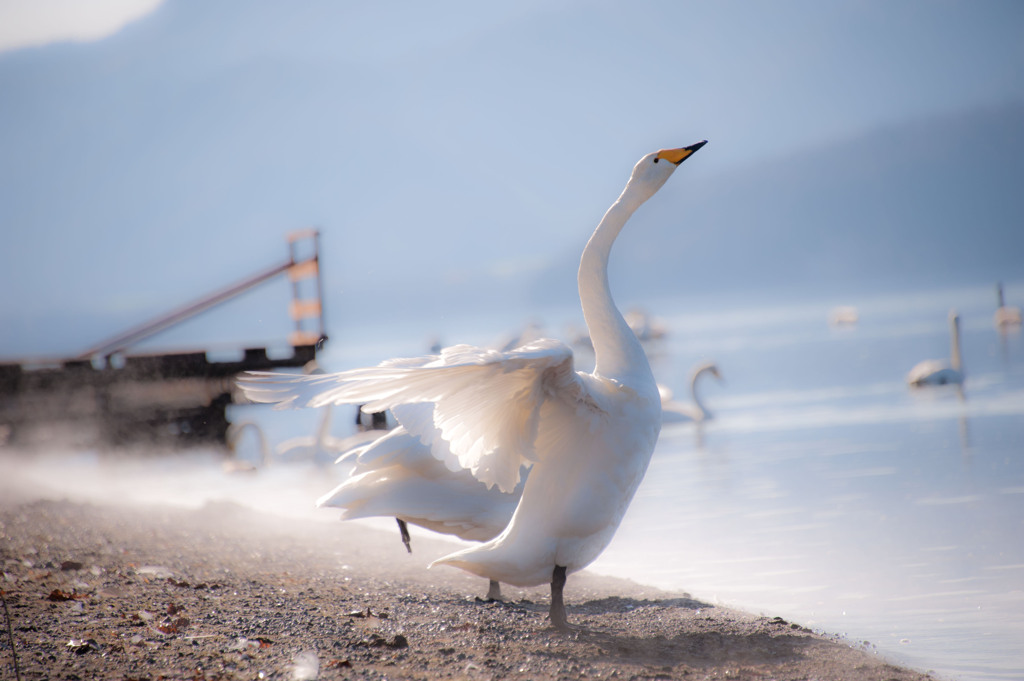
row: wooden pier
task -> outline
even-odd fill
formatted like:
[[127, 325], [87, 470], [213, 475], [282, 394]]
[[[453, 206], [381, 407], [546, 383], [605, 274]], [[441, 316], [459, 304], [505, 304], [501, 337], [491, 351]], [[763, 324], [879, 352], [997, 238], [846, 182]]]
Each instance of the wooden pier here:
[[[238, 399], [233, 381], [241, 371], [301, 367], [314, 360], [325, 339], [319, 259], [319, 233], [311, 229], [288, 234], [289, 259], [226, 288], [103, 341], [71, 358], [0, 360], [0, 446], [31, 447], [57, 443], [78, 446], [150, 444], [176, 446], [224, 443], [228, 425], [225, 409]], [[283, 357], [269, 356], [266, 348], [239, 348], [231, 359], [212, 359], [206, 349], [158, 353], [132, 353], [134, 344], [205, 312], [265, 282], [286, 275], [292, 283], [291, 316], [296, 326], [288, 338], [291, 354]], [[224, 350], [218, 350], [215, 357], [224, 358]]]

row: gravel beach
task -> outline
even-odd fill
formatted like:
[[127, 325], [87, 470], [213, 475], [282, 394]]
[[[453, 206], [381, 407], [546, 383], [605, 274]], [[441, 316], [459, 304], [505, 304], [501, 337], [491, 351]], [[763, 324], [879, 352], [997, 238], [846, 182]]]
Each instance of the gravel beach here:
[[857, 646], [776, 618], [747, 614], [626, 581], [582, 573], [571, 576], [565, 593], [573, 632], [560, 634], [547, 625], [548, 588], [522, 589], [504, 587], [505, 602], [484, 602], [485, 581], [449, 568], [424, 569], [432, 559], [451, 550], [449, 543], [414, 536], [414, 553], [407, 554], [396, 534], [352, 523], [306, 522], [261, 514], [231, 503], [212, 503], [196, 510], [162, 507], [124, 507], [35, 498], [28, 491], [5, 488], [0, 503], [0, 553], [5, 621], [0, 644], [0, 678], [7, 679], [432, 679], [848, 679], [907, 680], [933, 677], [887, 663], [863, 644]]

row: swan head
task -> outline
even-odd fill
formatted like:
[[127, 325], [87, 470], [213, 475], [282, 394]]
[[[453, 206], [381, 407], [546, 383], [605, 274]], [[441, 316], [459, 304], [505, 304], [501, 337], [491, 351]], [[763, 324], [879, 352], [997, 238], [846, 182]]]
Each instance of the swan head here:
[[633, 191], [639, 200], [644, 201], [649, 198], [660, 189], [680, 164], [708, 142], [705, 140], [686, 147], [674, 149], [665, 149], [647, 154], [635, 165], [627, 188]]
[[708, 361], [695, 366], [691, 374], [692, 380], [696, 381], [699, 376], [706, 374], [710, 374], [720, 381], [725, 381], [717, 365], [714, 361]]

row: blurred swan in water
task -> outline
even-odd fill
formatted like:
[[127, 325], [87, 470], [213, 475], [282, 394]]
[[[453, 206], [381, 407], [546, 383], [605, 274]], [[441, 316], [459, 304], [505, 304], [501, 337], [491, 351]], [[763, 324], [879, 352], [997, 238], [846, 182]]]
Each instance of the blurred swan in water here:
[[532, 342], [546, 337], [543, 324], [537, 320], [532, 320], [519, 332], [497, 341], [493, 346], [503, 352], [507, 352]]
[[[276, 454], [279, 459], [295, 461], [302, 460], [318, 463], [330, 463], [335, 461], [339, 455], [356, 447], [372, 442], [387, 433], [385, 415], [367, 415], [378, 420], [370, 427], [359, 427], [356, 433], [343, 438], [337, 437], [331, 434], [332, 420], [332, 405], [326, 405], [322, 410], [321, 421], [314, 435], [297, 436], [284, 441], [277, 445]], [[361, 420], [357, 415], [357, 425]]]
[[856, 308], [852, 306], [838, 306], [831, 310], [829, 316], [829, 324], [834, 327], [853, 326], [859, 322], [859, 314]]
[[[228, 473], [243, 473], [254, 472], [270, 463], [272, 456], [265, 436], [261, 428], [253, 422], [229, 423], [225, 437], [230, 457], [222, 462], [222, 469]], [[257, 448], [255, 456], [251, 452], [254, 440]], [[245, 438], [245, 433], [251, 433], [254, 438]]]
[[[319, 463], [333, 462], [342, 453], [380, 438], [388, 428], [387, 416], [384, 412], [367, 414], [357, 407], [355, 420], [357, 432], [345, 438], [337, 438], [331, 434], [332, 420], [332, 405], [327, 405], [322, 408], [322, 413], [320, 423], [315, 434], [311, 436], [307, 435], [293, 437], [279, 444], [275, 450], [279, 458], [287, 460], [307, 460]], [[321, 368], [316, 360], [312, 360], [303, 367], [303, 373], [307, 375], [326, 375], [325, 371]]]
[[919, 363], [911, 369], [906, 378], [908, 384], [915, 387], [927, 386], [931, 385], [962, 384], [964, 379], [961, 354], [959, 317], [955, 310], [951, 310], [949, 316], [951, 343], [951, 356], [949, 360], [925, 360]]
[[333, 460], [344, 450], [340, 444], [340, 439], [333, 436], [330, 432], [332, 417], [332, 406], [323, 408], [319, 425], [315, 434], [311, 436], [307, 435], [294, 437], [277, 444], [276, 453], [280, 458], [290, 460], [310, 460], [314, 461]]
[[660, 319], [653, 317], [645, 310], [641, 308], [633, 308], [627, 312], [624, 316], [627, 323], [639, 340], [644, 341], [656, 340], [664, 338], [667, 334], [667, 329], [664, 323]]
[[[550, 620], [557, 629], [569, 627], [562, 597], [567, 574], [589, 565], [608, 545], [647, 469], [661, 426], [660, 396], [644, 350], [610, 296], [607, 271], [611, 247], [632, 213], [657, 192], [681, 163], [706, 143], [648, 154], [637, 163], [620, 197], [607, 211], [583, 251], [577, 279], [581, 304], [596, 354], [593, 373], [575, 371], [571, 347], [546, 338], [506, 352], [461, 345], [443, 349], [439, 356], [389, 361], [375, 367], [322, 376], [249, 374], [239, 382], [252, 401], [301, 406], [365, 402], [368, 410], [392, 409], [404, 430], [422, 440], [450, 469], [465, 468], [486, 485], [511, 494], [523, 480], [522, 467], [531, 467], [511, 521], [496, 538], [437, 560], [489, 579], [521, 587], [551, 582]], [[419, 403], [429, 404], [429, 408], [402, 409]]]
[[997, 302], [998, 306], [994, 315], [994, 322], [998, 330], [1005, 331], [1022, 326], [1022, 315], [1020, 307], [1005, 305], [1002, 283], [997, 283]]
[[[646, 311], [640, 308], [632, 308], [623, 315], [625, 321], [627, 325], [641, 342], [646, 342], [663, 339], [667, 334], [667, 328], [662, 321], [649, 315]], [[576, 346], [593, 348], [593, 342], [588, 332], [574, 332], [572, 342]]]
[[672, 391], [667, 387], [660, 384], [658, 386], [662, 402], [662, 424], [693, 422], [701, 422], [711, 419], [712, 415], [700, 398], [696, 387], [702, 376], [709, 375], [714, 377], [720, 381], [724, 380], [715, 362], [706, 362], [696, 366], [691, 373], [690, 384], [691, 404], [674, 401]]

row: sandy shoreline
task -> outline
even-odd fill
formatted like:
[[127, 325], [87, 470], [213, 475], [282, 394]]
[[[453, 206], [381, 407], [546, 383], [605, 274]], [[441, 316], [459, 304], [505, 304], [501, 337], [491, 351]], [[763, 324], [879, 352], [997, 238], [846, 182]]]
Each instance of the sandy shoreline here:
[[[2, 582], [21, 679], [275, 679], [313, 678], [434, 679], [568, 678], [671, 679], [925, 679], [933, 677], [886, 663], [873, 653], [775, 618], [754, 616], [622, 580], [583, 574], [571, 576], [566, 591], [567, 608], [576, 630], [568, 636], [552, 631], [546, 622], [548, 590], [505, 588], [506, 603], [482, 603], [486, 582], [453, 569], [424, 570], [425, 563], [451, 549], [450, 544], [414, 538], [414, 555], [406, 554], [396, 536], [350, 523], [312, 523], [263, 515], [233, 504], [216, 503], [195, 511], [158, 507], [132, 509], [29, 498], [5, 490], [0, 506]], [[15, 679], [14, 657], [5, 623], [0, 646], [0, 678]]]

